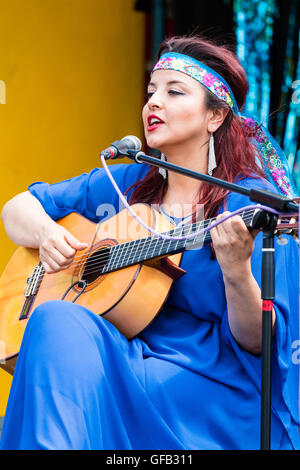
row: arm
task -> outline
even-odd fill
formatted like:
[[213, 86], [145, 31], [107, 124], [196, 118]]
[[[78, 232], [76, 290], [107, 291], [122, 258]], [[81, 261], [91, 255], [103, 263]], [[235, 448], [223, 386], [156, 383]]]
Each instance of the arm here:
[[44, 210], [38, 199], [31, 195], [30, 191], [26, 191], [9, 200], [2, 209], [1, 218], [3, 222], [8, 236], [15, 244], [32, 248], [39, 248], [39, 235], [40, 231], [45, 230], [54, 223]]
[[[251, 257], [254, 247], [254, 238], [258, 232], [249, 232], [240, 216], [236, 216], [229, 219], [215, 228], [211, 230], [212, 238], [218, 261], [222, 270], [228, 309], [228, 320], [231, 331], [237, 342], [245, 349], [254, 354], [259, 354], [261, 351], [262, 327], [262, 308], [261, 291], [251, 271]], [[273, 330], [275, 323], [275, 313], [273, 309]], [[229, 214], [225, 213], [217, 218], [218, 220]]]
[[1, 216], [6, 231], [10, 239], [15, 243], [21, 246], [40, 249], [40, 259], [47, 273], [57, 272], [62, 269], [66, 269], [72, 262], [77, 250], [81, 250], [87, 247], [87, 243], [82, 243], [76, 239], [73, 235], [50, 218], [39, 201], [28, 190], [16, 196], [7, 202], [3, 208]]

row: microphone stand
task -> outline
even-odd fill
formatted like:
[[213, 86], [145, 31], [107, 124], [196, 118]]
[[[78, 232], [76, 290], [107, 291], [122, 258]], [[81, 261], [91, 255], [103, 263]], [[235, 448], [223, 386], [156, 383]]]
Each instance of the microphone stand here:
[[[272, 323], [273, 301], [275, 297], [275, 273], [274, 250], [274, 235], [277, 223], [278, 215], [268, 213], [266, 219], [263, 229], [262, 268], [261, 290], [262, 308], [262, 366], [261, 389], [261, 403], [260, 442], [261, 450], [270, 450], [271, 407], [272, 354]], [[257, 189], [249, 189], [205, 174], [199, 173], [157, 158], [147, 155], [140, 151], [127, 150], [126, 156], [138, 163], [145, 163], [179, 173], [186, 176], [241, 194], [248, 196], [251, 201], [270, 207], [280, 212], [298, 213], [299, 206], [292, 201], [272, 192]]]

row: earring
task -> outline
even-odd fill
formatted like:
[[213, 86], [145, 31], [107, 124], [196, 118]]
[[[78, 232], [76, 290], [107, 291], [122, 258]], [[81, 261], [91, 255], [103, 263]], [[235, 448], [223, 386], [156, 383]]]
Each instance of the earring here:
[[[166, 179], [167, 177], [167, 170], [165, 168], [159, 167], [159, 174], [164, 178], [162, 179]], [[162, 161], [166, 161], [166, 158], [164, 154], [162, 153], [161, 152], [161, 157], [160, 157]]]
[[213, 133], [211, 133], [209, 141], [209, 147], [208, 166], [208, 174], [211, 175], [212, 175], [213, 170], [217, 167], [216, 162], [215, 152], [214, 147], [214, 140]]

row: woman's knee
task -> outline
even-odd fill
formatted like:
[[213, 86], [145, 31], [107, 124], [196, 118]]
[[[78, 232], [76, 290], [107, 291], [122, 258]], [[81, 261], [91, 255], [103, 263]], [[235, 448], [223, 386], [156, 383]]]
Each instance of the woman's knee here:
[[97, 343], [102, 336], [106, 336], [106, 328], [105, 321], [100, 317], [86, 308], [82, 306], [66, 301], [58, 300], [49, 300], [36, 307], [31, 316], [27, 325], [28, 329], [36, 331], [42, 336], [49, 337], [54, 337], [58, 340], [62, 336], [62, 340], [73, 337], [74, 341], [86, 338]]
[[48, 368], [47, 364], [52, 364], [59, 368], [59, 364], [63, 364], [65, 370], [77, 370], [85, 366], [87, 359], [87, 354], [91, 359], [95, 354], [99, 360], [94, 333], [85, 318], [85, 309], [81, 308], [69, 302], [56, 301], [48, 301], [37, 306], [31, 316], [27, 326], [27, 354], [29, 354], [31, 359], [35, 361], [39, 358], [39, 361], [43, 363], [43, 367]]
[[29, 319], [28, 325], [38, 325], [39, 328], [47, 328], [58, 327], [61, 322], [65, 322], [68, 317], [72, 314], [70, 307], [67, 302], [59, 300], [50, 300], [42, 303], [35, 308], [32, 313]]

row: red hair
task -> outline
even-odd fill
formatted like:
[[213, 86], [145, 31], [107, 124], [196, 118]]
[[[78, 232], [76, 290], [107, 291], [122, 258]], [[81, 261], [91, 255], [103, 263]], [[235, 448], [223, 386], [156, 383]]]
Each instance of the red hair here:
[[[231, 182], [238, 178], [242, 179], [248, 176], [264, 177], [264, 173], [258, 165], [256, 159], [258, 155], [255, 148], [250, 139], [251, 132], [237, 115], [233, 113], [226, 103], [220, 100], [204, 87], [206, 94], [206, 103], [207, 109], [214, 109], [222, 107], [227, 107], [229, 111], [223, 123], [214, 134], [215, 150], [217, 166], [212, 175], [216, 177]], [[163, 41], [159, 49], [158, 57], [167, 52], [175, 52], [187, 55], [202, 62], [214, 70], [227, 81], [235, 97], [240, 112], [245, 104], [248, 89], [248, 84], [245, 72], [236, 55], [228, 45], [219, 45], [216, 41], [205, 39], [199, 36], [176, 36]], [[128, 188], [127, 192], [133, 187], [135, 188], [129, 200], [130, 204], [141, 202], [152, 204], [161, 202], [167, 188], [167, 179], [164, 180], [158, 172], [158, 168], [152, 166], [144, 178]], [[204, 204], [204, 218], [214, 217], [229, 191], [203, 182], [199, 191], [198, 204]]]

